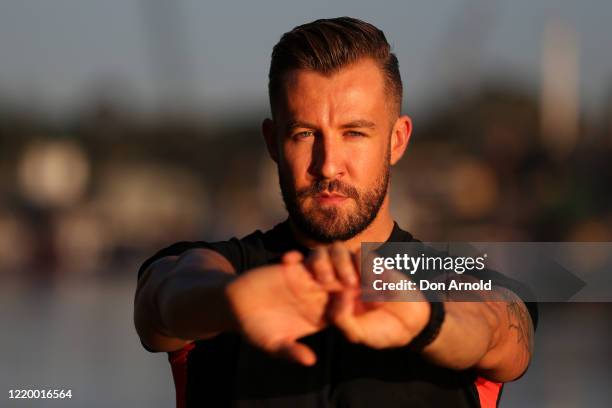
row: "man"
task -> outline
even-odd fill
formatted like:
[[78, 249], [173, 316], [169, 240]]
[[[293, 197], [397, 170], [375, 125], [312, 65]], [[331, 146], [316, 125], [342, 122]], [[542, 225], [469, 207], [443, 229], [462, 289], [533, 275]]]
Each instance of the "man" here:
[[367, 303], [360, 299], [358, 256], [361, 242], [413, 241], [413, 237], [394, 222], [389, 208], [389, 170], [404, 154], [411, 132], [411, 118], [401, 115], [402, 87], [397, 60], [382, 32], [370, 24], [351, 18], [336, 18], [304, 24], [285, 34], [274, 48], [269, 77], [269, 90], [272, 118], [263, 121], [263, 133], [270, 157], [276, 162], [282, 194], [290, 218], [266, 233], [258, 231], [244, 238], [221, 242], [181, 242], [160, 251], [141, 266], [135, 302], [135, 325], [143, 344], [151, 351], [169, 351], [179, 406], [256, 406], [269, 407], [359, 406], [464, 407], [495, 406], [503, 384], [524, 374], [531, 357], [535, 314], [510, 290], [498, 288], [508, 302], [385, 302]]

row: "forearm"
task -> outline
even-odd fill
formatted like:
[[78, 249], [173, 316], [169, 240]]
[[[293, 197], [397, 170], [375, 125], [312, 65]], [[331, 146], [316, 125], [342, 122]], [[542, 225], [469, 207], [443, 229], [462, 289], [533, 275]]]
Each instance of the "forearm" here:
[[206, 338], [235, 327], [225, 294], [225, 286], [235, 278], [231, 275], [223, 272], [213, 271], [208, 271], [204, 274], [200, 271], [189, 271], [185, 273], [180, 273], [164, 282], [157, 295], [157, 305], [159, 312], [161, 329], [165, 335], [191, 340]]
[[424, 349], [423, 354], [432, 361], [443, 366], [458, 370], [472, 368], [481, 375], [492, 380], [502, 382], [514, 380], [526, 370], [531, 357], [533, 346], [533, 330], [531, 319], [523, 302], [514, 294], [504, 289], [499, 290], [505, 301], [457, 302], [445, 302], [446, 316], [437, 339]]
[[139, 282], [135, 305], [135, 321], [137, 330], [144, 343], [153, 348], [162, 351], [179, 348], [186, 343], [193, 340], [207, 338], [234, 327], [233, 317], [228, 306], [225, 294], [225, 286], [234, 279], [233, 269], [226, 260], [219, 255], [201, 250], [189, 251], [182, 256], [159, 260], [148, 270], [143, 282]]
[[436, 364], [453, 369], [461, 370], [473, 367], [480, 361], [491, 347], [494, 341], [494, 332], [497, 324], [495, 313], [490, 310], [485, 303], [469, 302], [444, 302], [445, 318], [439, 333], [435, 340], [423, 350], [423, 355]]

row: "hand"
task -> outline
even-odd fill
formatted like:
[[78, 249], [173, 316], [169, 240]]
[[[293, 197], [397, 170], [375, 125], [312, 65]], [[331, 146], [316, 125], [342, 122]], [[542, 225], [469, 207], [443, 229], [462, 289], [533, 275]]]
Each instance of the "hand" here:
[[[407, 302], [392, 301], [384, 302], [363, 302], [360, 298], [360, 288], [356, 285], [359, 281], [359, 253], [351, 254], [342, 244], [335, 244], [326, 249], [322, 248], [316, 249], [304, 263], [319, 283], [332, 293], [331, 300], [328, 310], [327, 318], [340, 329], [349, 341], [362, 344], [374, 348], [400, 347], [409, 343], [425, 326], [429, 318], [430, 308], [428, 302], [411, 301]], [[401, 273], [397, 272], [397, 279], [406, 278]], [[387, 274], [393, 273], [389, 270]]]
[[360, 298], [359, 290], [349, 289], [334, 295], [330, 306], [329, 319], [342, 331], [349, 341], [362, 344], [372, 348], [378, 349], [405, 346], [420, 333], [429, 319], [430, 307], [427, 302], [401, 302], [397, 301], [381, 302], [363, 302]]
[[303, 258], [299, 252], [291, 251], [284, 255], [281, 264], [260, 267], [247, 272], [228, 285], [226, 291], [228, 299], [239, 329], [252, 344], [276, 356], [284, 357], [307, 366], [312, 365], [316, 362], [316, 356], [311, 349], [297, 340], [302, 337], [317, 332], [326, 326], [325, 311], [328, 301], [328, 293], [313, 277], [302, 262]]

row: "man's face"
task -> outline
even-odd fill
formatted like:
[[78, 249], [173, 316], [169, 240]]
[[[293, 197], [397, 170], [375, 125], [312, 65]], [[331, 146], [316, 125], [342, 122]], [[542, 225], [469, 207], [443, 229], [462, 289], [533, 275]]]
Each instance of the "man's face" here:
[[385, 88], [384, 77], [378, 65], [373, 60], [363, 59], [328, 76], [313, 71], [295, 70], [287, 73], [276, 113], [275, 124], [280, 186], [285, 204], [292, 220], [302, 231], [320, 242], [327, 242], [349, 239], [365, 229], [375, 218], [387, 195], [390, 163], [390, 136], [396, 117], [395, 108]]

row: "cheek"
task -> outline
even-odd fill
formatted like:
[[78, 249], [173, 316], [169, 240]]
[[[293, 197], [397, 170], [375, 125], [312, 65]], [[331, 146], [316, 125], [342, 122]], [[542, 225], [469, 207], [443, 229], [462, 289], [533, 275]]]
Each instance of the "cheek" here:
[[294, 180], [299, 181], [307, 177], [308, 170], [310, 163], [310, 150], [303, 148], [298, 148], [294, 146], [286, 146], [283, 147], [281, 161], [283, 170]]
[[349, 172], [355, 180], [358, 180], [362, 183], [368, 185], [372, 183], [371, 180], [376, 178], [385, 166], [386, 156], [386, 150], [381, 149], [377, 146], [371, 145], [363, 148], [353, 150], [350, 155], [350, 160], [347, 160], [347, 165]]

